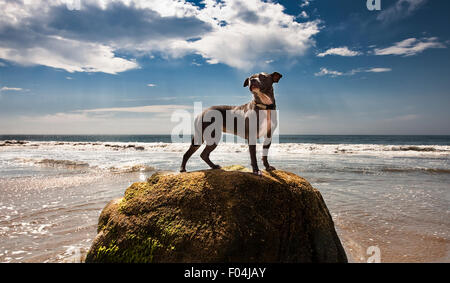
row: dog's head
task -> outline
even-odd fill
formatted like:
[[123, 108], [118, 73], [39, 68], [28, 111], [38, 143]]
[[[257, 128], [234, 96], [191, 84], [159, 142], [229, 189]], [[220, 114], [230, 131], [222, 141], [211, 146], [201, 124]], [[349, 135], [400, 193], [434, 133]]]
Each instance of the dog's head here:
[[244, 87], [248, 87], [252, 93], [256, 102], [261, 103], [266, 105], [270, 105], [275, 104], [275, 99], [273, 89], [273, 83], [278, 83], [282, 77], [281, 73], [275, 72], [271, 74], [263, 73], [255, 74], [245, 80]]

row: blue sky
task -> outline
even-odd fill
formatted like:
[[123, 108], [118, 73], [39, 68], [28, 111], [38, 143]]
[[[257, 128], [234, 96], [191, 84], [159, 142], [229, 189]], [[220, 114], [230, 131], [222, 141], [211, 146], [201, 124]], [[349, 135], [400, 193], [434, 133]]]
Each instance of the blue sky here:
[[83, 0], [49, 1], [0, 1], [0, 134], [169, 134], [176, 123], [170, 121], [173, 111], [181, 109], [192, 111], [193, 103], [200, 100], [205, 107], [218, 104], [237, 105], [247, 103], [252, 97], [248, 89], [242, 87], [245, 78], [254, 73], [277, 71], [285, 75], [275, 89], [280, 116], [280, 134], [450, 134], [450, 43], [449, 20], [450, 2], [442, 0], [381, 0], [382, 11], [368, 11], [365, 0], [346, 0], [272, 1], [250, 0], [165, 1], [121, 0], [113, 1]]

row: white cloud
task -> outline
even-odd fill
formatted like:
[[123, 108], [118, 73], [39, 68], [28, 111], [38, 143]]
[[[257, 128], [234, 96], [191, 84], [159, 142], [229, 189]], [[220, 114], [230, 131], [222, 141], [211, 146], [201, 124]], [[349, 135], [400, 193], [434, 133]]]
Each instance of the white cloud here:
[[306, 7], [310, 5], [312, 0], [302, 0], [302, 4], [301, 2], [300, 7], [302, 8]]
[[374, 68], [364, 68], [354, 69], [344, 74], [351, 76], [360, 73], [379, 73], [390, 72], [393, 70], [390, 68], [381, 68], [378, 67]]
[[340, 56], [351, 57], [361, 55], [361, 53], [357, 51], [353, 51], [349, 49], [350, 48], [343, 46], [345, 47], [333, 48], [329, 49], [322, 53], [317, 54], [318, 57], [324, 57], [328, 55], [336, 55]]
[[0, 92], [7, 91], [23, 91], [23, 89], [22, 88], [10, 87], [2, 87], [0, 90]]
[[18, 134], [167, 134], [177, 124], [171, 122], [168, 117], [160, 114], [136, 115], [114, 115], [110, 113], [86, 113], [60, 113], [32, 116], [25, 116], [3, 117], [0, 121], [0, 130], [3, 133]]
[[315, 76], [326, 76], [328, 75], [332, 77], [335, 77], [344, 75], [344, 73], [338, 71], [330, 70], [324, 67], [320, 69], [320, 72], [316, 73], [315, 72]]
[[115, 74], [140, 67], [135, 59], [119, 57], [119, 53], [135, 56], [159, 54], [167, 58], [176, 58], [191, 54], [199, 54], [210, 64], [223, 63], [235, 68], [248, 69], [265, 64], [259, 58], [288, 58], [303, 55], [315, 42], [313, 38], [319, 31], [319, 21], [297, 22], [294, 16], [286, 14], [282, 5], [270, 1], [256, 0], [226, 0], [222, 1], [208, 0], [204, 1], [204, 7], [200, 7], [184, 0], [118, 0], [114, 1], [94, 0], [82, 1], [81, 10], [69, 11], [66, 5], [73, 0], [61, 0], [49, 1], [39, 0], [22, 2], [5, 0], [0, 0], [0, 7], [4, 16], [0, 21], [0, 58], [24, 65], [41, 65], [65, 70], [69, 72], [101, 72]]
[[183, 110], [192, 111], [193, 106], [187, 105], [179, 105], [167, 104], [165, 105], [152, 105], [133, 107], [120, 107], [106, 108], [88, 109], [39, 115], [4, 117], [0, 120], [0, 129], [3, 133], [20, 134], [81, 134], [167, 134], [176, 123], [172, 122], [170, 118], [173, 112]]
[[12, 61], [26, 66], [31, 65], [41, 65], [59, 69], [63, 69], [70, 73], [75, 72], [101, 72], [114, 74], [132, 69], [137, 68], [138, 64], [133, 60], [128, 60], [121, 58], [115, 56], [111, 47], [99, 44], [79, 41], [67, 39], [56, 36], [47, 36], [46, 41], [37, 46], [24, 47], [19, 49], [12, 47], [6, 47], [0, 46], [0, 58]]
[[219, 3], [211, 0], [206, 0], [205, 8], [200, 11], [199, 18], [212, 24], [213, 30], [197, 41], [180, 44], [178, 47], [183, 47], [201, 55], [211, 64], [222, 63], [241, 69], [249, 69], [261, 65], [260, 57], [290, 57], [303, 55], [314, 43], [313, 36], [319, 32], [319, 21], [314, 21], [299, 23], [295, 21], [295, 17], [284, 13], [284, 7], [280, 4], [255, 0], [226, 0]]
[[298, 16], [300, 18], [306, 19], [310, 17], [309, 16], [306, 11], [302, 11]]
[[411, 15], [428, 1], [426, 0], [398, 0], [397, 2], [388, 8], [382, 10], [377, 17], [378, 20], [387, 23], [393, 22], [407, 17]]
[[315, 76], [329, 76], [333, 77], [346, 76], [351, 76], [355, 75], [359, 73], [376, 73], [389, 72], [393, 70], [390, 68], [364, 68], [354, 69], [350, 71], [346, 72], [337, 71], [328, 69], [324, 67], [320, 69], [320, 72], [316, 73], [315, 72]]
[[150, 83], [146, 85], [149, 87], [156, 87], [156, 84]]
[[60, 123], [64, 123], [71, 122], [69, 123], [80, 122], [97, 122], [101, 121], [106, 120], [111, 117], [97, 116], [93, 116], [95, 117], [90, 116], [86, 113], [65, 113], [59, 112], [61, 113], [48, 114], [40, 116], [31, 117], [25, 116], [24, 118], [31, 121], [43, 123], [48, 125], [49, 124]]
[[372, 72], [374, 73], [389, 72], [393, 70], [390, 68], [372, 68], [364, 71], [367, 72]]
[[429, 38], [421, 38], [423, 39], [410, 38], [394, 44], [394, 46], [374, 50], [374, 55], [399, 55], [407, 57], [408, 56], [413, 56], [423, 52], [424, 51], [431, 48], [446, 48], [446, 46], [438, 41], [438, 37], [431, 37]]
[[50, 14], [56, 7], [65, 7], [65, 1], [14, 1], [0, 0], [0, 8], [3, 12], [0, 21], [0, 58], [18, 63], [26, 66], [31, 65], [41, 65], [65, 70], [69, 72], [102, 72], [114, 74], [138, 67], [137, 63], [132, 60], [127, 60], [116, 56], [112, 47], [104, 44], [83, 41], [67, 38], [60, 36], [58, 30], [47, 30], [49, 24], [54, 14]]
[[91, 109], [79, 110], [73, 112], [89, 113], [112, 112], [117, 112], [140, 113], [160, 113], [171, 114], [171, 111], [192, 109], [192, 106], [184, 105], [147, 105], [149, 106], [126, 107], [104, 108]]

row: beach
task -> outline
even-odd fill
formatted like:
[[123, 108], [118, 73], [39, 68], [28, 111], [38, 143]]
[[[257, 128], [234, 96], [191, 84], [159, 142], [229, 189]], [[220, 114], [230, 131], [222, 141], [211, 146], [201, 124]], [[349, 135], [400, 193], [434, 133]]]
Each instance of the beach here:
[[[366, 262], [370, 255], [367, 251], [369, 247], [379, 247], [382, 262], [450, 262], [450, 136], [280, 136], [280, 143], [272, 145], [269, 158], [273, 166], [302, 176], [321, 192], [334, 220], [337, 231], [351, 262]], [[134, 182], [143, 181], [157, 171], [178, 171], [183, 154], [190, 144], [170, 142], [170, 136], [0, 136], [0, 262], [80, 262], [89, 248], [96, 233], [98, 217], [103, 207], [111, 200], [122, 196], [126, 188]], [[223, 166], [237, 164], [251, 167], [246, 144], [223, 143], [210, 155], [213, 161]], [[188, 163], [188, 171], [207, 169], [207, 165], [199, 158], [200, 149]]]

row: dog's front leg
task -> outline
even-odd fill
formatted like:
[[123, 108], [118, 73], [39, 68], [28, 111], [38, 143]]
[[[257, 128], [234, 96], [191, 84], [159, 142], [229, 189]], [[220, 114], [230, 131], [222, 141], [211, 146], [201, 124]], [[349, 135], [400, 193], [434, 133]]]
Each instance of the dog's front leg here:
[[269, 149], [271, 145], [271, 139], [265, 139], [263, 146], [263, 156], [262, 158], [263, 164], [265, 167], [266, 171], [268, 171], [268, 172], [276, 170], [276, 168], [275, 168], [269, 164], [268, 159], [268, 155]]
[[256, 145], [249, 145], [249, 149], [251, 161], [251, 165], [253, 170], [253, 174], [260, 176], [262, 176], [262, 172], [259, 170], [257, 162], [256, 151]]

